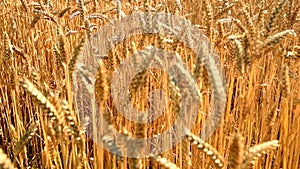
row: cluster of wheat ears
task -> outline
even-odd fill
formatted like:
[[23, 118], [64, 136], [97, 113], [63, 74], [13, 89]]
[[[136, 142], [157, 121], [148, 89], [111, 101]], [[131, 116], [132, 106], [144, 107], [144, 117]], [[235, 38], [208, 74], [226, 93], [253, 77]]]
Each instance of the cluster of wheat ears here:
[[[291, 169], [300, 167], [300, 124], [299, 59], [300, 55], [298, 14], [300, 7], [298, 0], [124, 0], [56, 0], [1, 0], [0, 5], [0, 30], [1, 34], [0, 67], [0, 168], [8, 169], [19, 168], [82, 168], [86, 169], [119, 168], [182, 168], [186, 169], [197, 168], [264, 168], [268, 169], [275, 168]], [[132, 158], [118, 156], [104, 149], [86, 134], [87, 130], [95, 131], [97, 112], [88, 112], [86, 117], [78, 112], [78, 100], [74, 99], [72, 85], [74, 81], [88, 86], [82, 89], [82, 106], [91, 99], [85, 97], [89, 87], [88, 79], [92, 76], [87, 71], [89, 67], [83, 67], [79, 72], [86, 78], [77, 80], [72, 76], [81, 53], [89, 38], [106, 24], [140, 11], [140, 12], [164, 12], [186, 18], [205, 34], [218, 56], [227, 83], [216, 81], [215, 74], [199, 60], [193, 51], [177, 40], [163, 35], [153, 34], [143, 34], [132, 36], [112, 47], [101, 62], [96, 76], [95, 87], [96, 99], [106, 121], [118, 132], [129, 137], [116, 143], [112, 135], [97, 136], [114, 152], [137, 153], [144, 145], [129, 146], [130, 137], [144, 138], [157, 136], [171, 126], [180, 109], [180, 102], [184, 96], [177, 85], [191, 88], [198, 85], [198, 96], [200, 104], [196, 121], [191, 130], [187, 131], [184, 139], [170, 150], [145, 158]], [[178, 76], [186, 80], [190, 77], [196, 80], [181, 84], [172, 83], [167, 72], [152, 68], [138, 73], [130, 83], [130, 104], [140, 111], [144, 111], [153, 106], [148, 97], [154, 89], [162, 89], [165, 93], [166, 106], [161, 116], [150, 123], [139, 123], [128, 120], [118, 112], [110, 95], [111, 76], [125, 59], [151, 45], [175, 53], [187, 66], [190, 71], [180, 72]], [[204, 125], [211, 108], [212, 95], [221, 100], [226, 100], [225, 108], [218, 127], [208, 140], [201, 140], [198, 136]], [[173, 144], [171, 139], [163, 139], [161, 145]], [[215, 92], [220, 87], [226, 89], [226, 95]], [[80, 110], [93, 111], [87, 105]], [[153, 151], [160, 152], [154, 143]]]

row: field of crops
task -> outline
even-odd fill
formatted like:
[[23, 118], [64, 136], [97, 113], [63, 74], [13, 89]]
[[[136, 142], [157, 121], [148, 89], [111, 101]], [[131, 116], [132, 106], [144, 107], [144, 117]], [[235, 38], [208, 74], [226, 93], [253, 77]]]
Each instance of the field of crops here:
[[[300, 4], [298, 0], [97, 0], [1, 0], [0, 6], [0, 168], [7, 169], [19, 168], [24, 169], [46, 168], [57, 169], [126, 169], [178, 168], [185, 169], [203, 168], [260, 169], [300, 169], [300, 80], [300, 27]], [[190, 125], [190, 128], [172, 127], [178, 121]], [[138, 22], [144, 23], [142, 31], [131, 34], [135, 29]], [[173, 66], [176, 71], [168, 71], [163, 68]], [[156, 14], [173, 17], [155, 18]], [[190, 21], [181, 26], [179, 20]], [[104, 45], [107, 49], [104, 53], [99, 53]], [[123, 34], [124, 36], [110, 36], [116, 33]], [[183, 131], [184, 137], [180, 137], [178, 131]], [[135, 16], [133, 20], [125, 20], [131, 16]], [[150, 142], [142, 141], [146, 138], [151, 138]], [[121, 38], [118, 42], [111, 40]], [[169, 131], [169, 135], [162, 134]]]

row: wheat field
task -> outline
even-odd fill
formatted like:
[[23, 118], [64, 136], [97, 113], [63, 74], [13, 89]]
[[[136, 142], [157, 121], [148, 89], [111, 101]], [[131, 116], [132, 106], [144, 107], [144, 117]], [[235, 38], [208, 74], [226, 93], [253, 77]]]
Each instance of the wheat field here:
[[[183, 169], [203, 168], [262, 169], [300, 169], [300, 93], [299, 89], [300, 63], [300, 16], [298, 16], [300, 5], [298, 0], [129, 0], [56, 0], [1, 0], [0, 5], [0, 30], [1, 34], [0, 49], [0, 168], [7, 169], [19, 168], [24, 169], [38, 168], [79, 169], [135, 168], [142, 169], [158, 168]], [[224, 72], [224, 80], [219, 78], [212, 65], [208, 66], [201, 62], [193, 50], [177, 40], [160, 34], [141, 34], [130, 37], [111, 47], [98, 66], [97, 73], [92, 76], [88, 71], [89, 67], [78, 67], [79, 59], [90, 38], [105, 25], [138, 12], [166, 13], [187, 19], [200, 31], [205, 35], [217, 54], [218, 64]], [[129, 82], [130, 104], [140, 111], [145, 111], [153, 105], [148, 96], [157, 89], [164, 91], [165, 108], [161, 115], [150, 123], [131, 122], [120, 113], [110, 94], [113, 73], [117, 71], [120, 64], [137, 52], [148, 48], [151, 45], [177, 54], [188, 70], [179, 72], [177, 76], [183, 79], [182, 83], [174, 83], [170, 74], [160, 69], [150, 68], [140, 72]], [[138, 154], [143, 144], [132, 146], [130, 137], [140, 138], [155, 137], [171, 127], [180, 110], [182, 100], [186, 97], [184, 92], [180, 91], [181, 87], [186, 87], [200, 104], [195, 122], [181, 142], [172, 146], [172, 139], [163, 139], [160, 144], [172, 147], [168, 150], [148, 157], [138, 158], [116, 155], [110, 152], [125, 152], [129, 154]], [[212, 95], [216, 98], [216, 103], [224, 103], [225, 109], [221, 112], [218, 126], [208, 139], [204, 140], [199, 137], [211, 109]], [[101, 124], [97, 124], [97, 113], [89, 104], [89, 92], [95, 93], [97, 105], [107, 123], [118, 132], [126, 136], [122, 141], [115, 142], [114, 135], [96, 135]], [[79, 101], [74, 94], [74, 86], [77, 82], [81, 88]], [[98, 138], [108, 145], [109, 151], [97, 144]], [[82, 110], [91, 111], [89, 116], [81, 115]], [[86, 131], [91, 131], [97, 139], [91, 138]], [[95, 83], [91, 84], [88, 79], [95, 76]], [[85, 78], [79, 79], [73, 73], [81, 74]], [[153, 153], [161, 151], [153, 145]], [[145, 66], [136, 59], [136, 66]]]

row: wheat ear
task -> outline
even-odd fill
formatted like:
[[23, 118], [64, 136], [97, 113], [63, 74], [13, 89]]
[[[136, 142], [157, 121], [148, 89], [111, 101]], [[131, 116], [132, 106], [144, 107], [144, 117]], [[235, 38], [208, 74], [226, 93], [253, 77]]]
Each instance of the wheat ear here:
[[266, 27], [266, 30], [265, 37], [268, 37], [271, 30], [275, 25], [276, 24], [275, 21], [277, 17], [282, 10], [283, 7], [286, 2], [286, 0], [282, 0], [282, 1], [278, 3], [278, 4], [274, 9], [271, 14], [270, 17], [269, 21]]
[[38, 103], [45, 112], [49, 114], [47, 115], [52, 119], [54, 120], [56, 112], [56, 110], [54, 106], [43, 94], [43, 93], [38, 90], [34, 85], [34, 84], [27, 79], [25, 78], [20, 80], [21, 83], [23, 88], [27, 90], [31, 95]]
[[28, 129], [25, 133], [21, 138], [20, 140], [16, 145], [14, 150], [14, 154], [17, 155], [18, 155], [21, 150], [22, 150], [23, 146], [25, 146], [26, 143], [31, 140], [35, 133], [38, 129], [38, 126], [39, 122], [35, 122], [31, 124]]
[[163, 167], [167, 169], [180, 169], [178, 166], [165, 158], [160, 156], [155, 156], [151, 158], [153, 159]]
[[9, 126], [9, 130], [11, 134], [11, 139], [12, 137], [11, 142], [12, 140], [12, 145], [15, 146], [18, 140], [18, 135], [15, 128], [11, 123]]
[[33, 12], [38, 14], [41, 15], [48, 17], [45, 19], [48, 19], [56, 24], [58, 23], [57, 20], [56, 16], [55, 16], [52, 14], [42, 10], [35, 9], [34, 11], [33, 9]]
[[78, 45], [75, 47], [73, 56], [70, 61], [69, 64], [69, 72], [71, 78], [73, 73], [73, 72], [75, 69], [75, 65], [78, 57], [83, 48], [84, 44], [85, 46], [86, 40], [85, 36], [83, 37], [82, 37]]
[[230, 4], [223, 8], [216, 14], [215, 14], [213, 18], [216, 20], [220, 19], [221, 16], [224, 15], [224, 14], [232, 9], [234, 5], [234, 3], [230, 3]]
[[263, 43], [263, 48], [271, 47], [277, 44], [284, 38], [290, 35], [295, 36], [293, 37], [297, 37], [297, 35], [294, 30], [286, 30], [281, 32], [280, 32], [272, 36], [269, 36]]
[[6, 155], [0, 147], [0, 168], [3, 169], [16, 169], [10, 159], [8, 158], [7, 153]]
[[239, 134], [235, 134], [235, 135], [232, 140], [232, 142], [229, 149], [228, 166], [231, 169], [239, 169], [243, 161], [244, 153], [244, 148], [243, 139]]
[[286, 65], [283, 65], [282, 72], [282, 87], [283, 85], [282, 89], [283, 87], [282, 92], [282, 96], [285, 98], [287, 98], [290, 93], [290, 80], [289, 73], [289, 69], [288, 65], [284, 64]]
[[[235, 39], [234, 40], [236, 47], [237, 53], [236, 51], [237, 55], [237, 66], [243, 75], [244, 72], [245, 74], [246, 68], [250, 63], [250, 60], [246, 50], [244, 46], [239, 40]], [[242, 38], [245, 39], [245, 38], [246, 37]]]
[[3, 34], [4, 38], [4, 59], [6, 60], [10, 60], [8, 59], [12, 58], [13, 54], [13, 51], [11, 43], [9, 36], [7, 32], [4, 32], [4, 36]]
[[196, 136], [193, 134], [188, 130], [186, 130], [186, 138], [190, 141], [192, 145], [196, 146], [196, 147], [207, 155], [214, 161], [215, 166], [219, 168], [223, 168], [225, 161], [223, 157], [217, 150], [207, 143], [205, 142], [197, 136]]
[[61, 101], [61, 103], [64, 115], [65, 120], [70, 127], [70, 131], [69, 133], [74, 137], [76, 141], [80, 142], [82, 138], [81, 137], [81, 131], [77, 122], [76, 119], [74, 112], [69, 108], [68, 103], [66, 100], [62, 100], [64, 101]]
[[72, 8], [70, 7], [66, 7], [66, 8], [59, 12], [58, 15], [59, 18], [63, 17], [64, 14]]
[[264, 154], [265, 154], [269, 151], [278, 147], [279, 147], [279, 142], [278, 140], [274, 140], [272, 141], [266, 142], [255, 146], [250, 148], [245, 154], [245, 156], [242, 163], [241, 168], [242, 169], [246, 169], [250, 163], [254, 163], [256, 159], [260, 157]]
[[59, 55], [61, 59], [61, 64], [63, 63], [67, 63], [68, 59], [70, 59], [66, 56], [68, 56], [68, 52], [66, 50], [66, 41], [64, 33], [63, 33], [62, 29], [59, 28], [58, 31], [58, 45]]
[[61, 122], [61, 118], [58, 118], [61, 113], [56, 109], [60, 107], [61, 106], [53, 104], [47, 97], [34, 86], [32, 82], [25, 78], [20, 80], [22, 87], [27, 90], [34, 99], [38, 104], [45, 112], [47, 115], [48, 119], [49, 119], [51, 124], [50, 126], [51, 128], [51, 125], [54, 125], [55, 132], [56, 134], [60, 134], [61, 128], [60, 127]]

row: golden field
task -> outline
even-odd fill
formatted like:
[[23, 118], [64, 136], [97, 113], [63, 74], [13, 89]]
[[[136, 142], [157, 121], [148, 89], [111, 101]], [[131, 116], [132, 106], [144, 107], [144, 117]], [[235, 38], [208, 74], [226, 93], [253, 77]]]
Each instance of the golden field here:
[[[118, 168], [176, 168], [191, 169], [195, 168], [270, 169], [300, 169], [300, 102], [299, 82], [300, 70], [299, 17], [300, 3], [296, 0], [182, 0], [105, 0], [101, 1], [91, 0], [64, 1], [38, 0], [2, 0], [0, 4], [0, 30], [1, 34], [0, 47], [0, 129], [0, 168], [6, 169], [19, 168], [97, 169]], [[218, 55], [220, 69], [224, 70], [224, 80], [220, 81], [213, 68], [201, 62], [193, 51], [182, 43], [167, 36], [155, 34], [142, 34], [133, 36], [111, 47], [99, 65], [97, 74], [90, 75], [87, 68], [78, 70], [76, 64], [91, 36], [107, 24], [138, 12], [160, 12], [169, 13], [188, 20], [205, 35]], [[112, 76], [122, 62], [138, 51], [145, 49], [150, 46], [154, 46], [177, 54], [189, 71], [178, 72], [183, 84], [172, 83], [171, 76], [167, 72], [153, 68], [138, 73], [132, 80], [129, 87], [131, 104], [140, 111], [145, 111], [153, 105], [148, 97], [155, 89], [163, 89], [166, 106], [161, 116], [150, 123], [139, 123], [128, 120], [115, 108], [116, 104], [110, 94]], [[197, 91], [192, 94], [200, 104], [196, 121], [191, 130], [181, 142], [162, 154], [150, 156], [146, 158], [132, 158], [117, 156], [101, 147], [85, 131], [92, 130], [95, 137], [105, 142], [111, 151], [120, 151], [135, 154], [145, 145], [129, 146], [130, 137], [145, 138], [157, 136], [171, 127], [177, 117], [185, 92], [180, 90], [180, 85], [192, 90], [197, 85]], [[99, 112], [89, 106], [89, 87], [81, 89], [82, 100], [74, 100], [74, 83], [90, 85], [88, 79], [95, 77], [94, 91], [99, 108], [108, 124], [118, 132], [127, 136], [122, 141], [114, 142], [115, 138], [109, 135], [97, 135], [96, 123]], [[211, 103], [214, 99], [219, 104], [224, 103], [224, 108], [218, 127], [206, 141], [197, 136], [202, 130], [211, 108]], [[91, 116], [86, 117], [79, 112], [78, 104], [83, 104], [84, 110], [91, 111]], [[171, 139], [163, 139], [161, 145], [172, 145]], [[83, 76], [82, 80], [72, 75], [76, 72]], [[134, 63], [138, 66], [142, 65], [138, 60]]]

